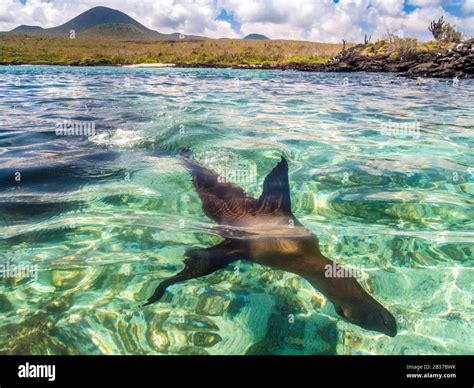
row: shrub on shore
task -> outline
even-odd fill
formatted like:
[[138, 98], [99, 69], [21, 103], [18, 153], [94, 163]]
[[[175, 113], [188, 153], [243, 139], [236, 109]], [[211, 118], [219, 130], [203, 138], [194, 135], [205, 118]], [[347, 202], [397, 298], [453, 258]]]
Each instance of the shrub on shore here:
[[428, 28], [428, 29], [432, 34], [435, 40], [448, 42], [457, 43], [461, 42], [462, 38], [462, 33], [456, 30], [455, 26], [454, 26], [449, 23], [445, 21], [443, 15], [437, 20], [433, 20]]

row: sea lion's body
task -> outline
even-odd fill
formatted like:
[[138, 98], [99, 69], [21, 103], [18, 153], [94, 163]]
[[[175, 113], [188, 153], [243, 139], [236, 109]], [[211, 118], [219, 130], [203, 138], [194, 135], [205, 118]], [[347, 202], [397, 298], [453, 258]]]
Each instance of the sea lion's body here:
[[153, 303], [160, 299], [168, 286], [181, 281], [206, 275], [225, 267], [230, 263], [237, 260], [246, 260], [278, 270], [294, 273], [305, 278], [334, 304], [339, 315], [360, 326], [372, 330], [376, 330], [391, 336], [396, 335], [396, 323], [390, 313], [364, 290], [353, 277], [327, 277], [327, 266], [334, 266], [333, 262], [320, 253], [318, 238], [302, 225], [292, 213], [288, 179], [288, 165], [284, 158], [265, 179], [262, 195], [258, 199], [247, 196], [241, 188], [229, 182], [222, 182], [215, 173], [189, 161], [184, 162], [193, 179], [194, 185], [201, 199], [204, 212], [219, 225], [216, 229], [225, 240], [212, 248], [187, 250], [184, 270], [178, 274], [161, 282], [153, 295], [146, 304]]

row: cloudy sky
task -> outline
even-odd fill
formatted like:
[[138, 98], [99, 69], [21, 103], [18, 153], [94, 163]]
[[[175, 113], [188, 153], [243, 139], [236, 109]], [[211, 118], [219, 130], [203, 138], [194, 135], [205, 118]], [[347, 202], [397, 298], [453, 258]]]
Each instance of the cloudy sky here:
[[203, 35], [210, 37], [241, 37], [249, 33], [262, 33], [273, 39], [299, 39], [330, 42], [340, 42], [342, 38], [353, 42], [362, 41], [365, 34], [371, 35], [373, 39], [384, 35], [389, 31], [426, 40], [430, 38], [430, 34], [427, 30], [430, 20], [443, 16], [467, 36], [474, 37], [474, 0], [101, 0], [0, 0], [0, 31], [9, 30], [21, 24], [49, 27], [57, 26], [92, 7], [100, 5], [121, 10], [148, 27], [165, 33], [176, 32]]

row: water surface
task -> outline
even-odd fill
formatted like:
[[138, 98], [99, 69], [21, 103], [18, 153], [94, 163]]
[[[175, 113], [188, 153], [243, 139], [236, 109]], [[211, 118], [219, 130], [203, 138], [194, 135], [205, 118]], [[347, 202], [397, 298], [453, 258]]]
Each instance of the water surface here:
[[[384, 74], [332, 74], [214, 69], [150, 69], [13, 66], [0, 68], [0, 264], [22, 265], [31, 272], [0, 278], [0, 354], [460, 354], [474, 354], [473, 261], [474, 233], [473, 80], [461, 80], [457, 87], [449, 80], [412, 80]], [[182, 269], [183, 252], [190, 247], [206, 247], [220, 241], [203, 211], [189, 177], [175, 154], [187, 148], [201, 163], [220, 172], [257, 197], [264, 178], [283, 154], [289, 159], [293, 213], [319, 237], [323, 253], [334, 261], [363, 271], [362, 286], [393, 313], [400, 326], [398, 337], [390, 338], [340, 320], [328, 301], [300, 277], [240, 261], [207, 277], [171, 286], [162, 301], [144, 309], [137, 307], [150, 296], [158, 282]], [[57, 136], [64, 122], [95, 129], [84, 136]]]

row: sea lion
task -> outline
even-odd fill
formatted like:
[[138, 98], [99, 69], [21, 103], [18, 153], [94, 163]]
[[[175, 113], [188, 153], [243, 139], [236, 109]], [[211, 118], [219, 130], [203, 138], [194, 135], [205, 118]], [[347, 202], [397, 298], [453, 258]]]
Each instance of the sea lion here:
[[245, 260], [302, 276], [309, 281], [311, 285], [322, 293], [334, 304], [336, 311], [342, 318], [365, 329], [380, 332], [392, 337], [397, 334], [397, 324], [391, 313], [365, 291], [353, 277], [341, 277], [327, 276], [327, 267], [337, 265], [324, 256], [320, 251], [317, 237], [302, 225], [292, 213], [288, 176], [288, 163], [284, 157], [264, 179], [263, 191], [259, 199], [248, 196], [239, 186], [223, 180], [214, 172], [186, 159], [184, 163], [192, 177], [193, 183], [201, 200], [204, 213], [219, 225], [218, 230], [224, 241], [212, 247], [203, 249], [190, 249], [186, 251], [185, 268], [179, 273], [162, 281], [144, 306], [154, 303], [162, 297], [169, 286], [176, 283], [208, 275], [237, 260]]

